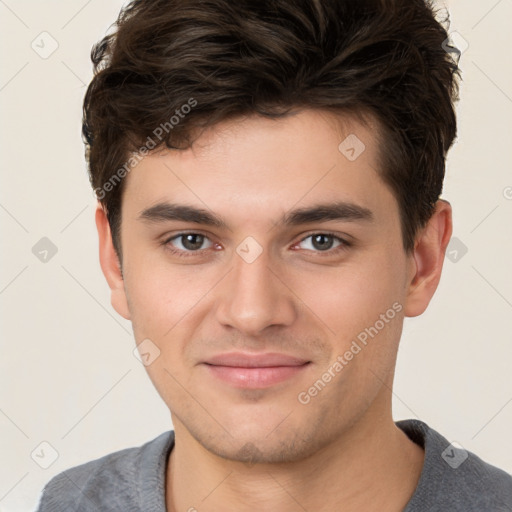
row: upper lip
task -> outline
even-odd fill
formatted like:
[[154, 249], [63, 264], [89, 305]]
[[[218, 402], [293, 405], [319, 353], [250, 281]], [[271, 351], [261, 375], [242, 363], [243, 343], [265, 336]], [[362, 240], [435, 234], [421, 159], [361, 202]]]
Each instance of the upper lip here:
[[236, 352], [218, 354], [203, 362], [210, 365], [249, 368], [268, 367], [291, 366], [300, 366], [309, 362], [308, 360], [284, 354], [276, 353], [271, 353], [255, 354]]

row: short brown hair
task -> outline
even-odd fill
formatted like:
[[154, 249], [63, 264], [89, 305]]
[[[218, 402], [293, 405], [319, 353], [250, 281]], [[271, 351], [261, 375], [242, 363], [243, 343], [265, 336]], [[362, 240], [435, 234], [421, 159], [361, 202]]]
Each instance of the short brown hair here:
[[393, 192], [399, 205], [404, 249], [411, 252], [417, 231], [426, 224], [442, 191], [446, 155], [456, 135], [454, 103], [458, 98], [458, 65], [446, 50], [448, 35], [437, 15], [431, 2], [424, 0], [218, 0], [132, 0], [120, 13], [113, 31], [94, 46], [91, 53], [95, 74], [87, 90], [84, 101], [83, 133], [91, 183], [107, 213], [117, 254], [121, 259], [120, 227], [123, 178], [129, 170], [127, 162], [149, 149], [190, 147], [194, 131], [233, 117], [255, 114], [275, 118], [283, 117], [296, 108], [312, 108], [358, 114], [370, 114], [379, 124], [381, 177]]

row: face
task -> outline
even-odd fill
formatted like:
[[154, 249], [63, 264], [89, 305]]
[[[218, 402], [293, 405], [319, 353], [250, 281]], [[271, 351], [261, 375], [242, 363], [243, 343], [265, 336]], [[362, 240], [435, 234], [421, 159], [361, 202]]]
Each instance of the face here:
[[410, 280], [411, 262], [403, 250], [397, 201], [378, 175], [376, 128], [318, 111], [305, 110], [285, 119], [271, 120], [255, 117], [225, 122], [203, 133], [188, 151], [171, 150], [147, 156], [127, 175], [123, 200], [121, 235], [124, 283], [112, 301], [117, 310], [132, 321], [137, 344], [145, 340], [150, 353], [149, 376], [171, 412], [175, 429], [188, 432], [202, 447], [227, 459], [244, 460], [249, 449], [253, 460], [270, 462], [299, 460], [334, 441], [369, 414], [375, 419], [389, 414], [389, 392]]

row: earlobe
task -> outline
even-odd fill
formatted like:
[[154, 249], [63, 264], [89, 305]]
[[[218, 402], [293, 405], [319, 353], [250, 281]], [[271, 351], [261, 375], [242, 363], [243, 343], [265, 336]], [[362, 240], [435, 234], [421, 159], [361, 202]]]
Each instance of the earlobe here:
[[100, 202], [98, 202], [95, 217], [99, 240], [99, 254], [100, 264], [104, 275], [111, 290], [111, 304], [118, 313], [127, 320], [131, 319], [126, 296], [125, 286], [120, 263], [113, 244], [110, 226], [105, 211]]
[[414, 250], [411, 256], [411, 272], [405, 306], [405, 316], [412, 317], [420, 315], [425, 311], [438, 286], [440, 280], [446, 249], [452, 234], [452, 211], [450, 203], [444, 200], [437, 200], [435, 212], [417, 238]]

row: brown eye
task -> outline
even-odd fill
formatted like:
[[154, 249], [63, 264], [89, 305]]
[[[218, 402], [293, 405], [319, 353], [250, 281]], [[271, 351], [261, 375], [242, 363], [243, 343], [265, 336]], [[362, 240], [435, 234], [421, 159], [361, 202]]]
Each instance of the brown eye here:
[[[310, 250], [317, 252], [326, 252], [332, 249], [334, 250], [331, 252], [336, 252], [336, 250], [345, 248], [349, 246], [350, 244], [336, 235], [328, 233], [315, 233], [304, 238], [298, 245], [303, 244], [306, 240], [310, 240], [309, 247], [305, 247], [305, 249]], [[336, 247], [334, 244], [337, 242]]]
[[204, 242], [205, 236], [198, 234], [186, 234], [179, 237], [182, 241], [182, 246], [191, 251], [200, 249]]
[[209, 240], [206, 236], [199, 233], [180, 233], [168, 239], [163, 243], [173, 252], [184, 256], [193, 255], [193, 253], [198, 253], [209, 248], [213, 245], [210, 241], [210, 246], [204, 247], [205, 241]]
[[316, 234], [311, 237], [312, 239], [312, 244], [316, 249], [323, 250], [327, 250], [331, 248], [332, 248], [334, 242], [333, 237], [323, 234]]

